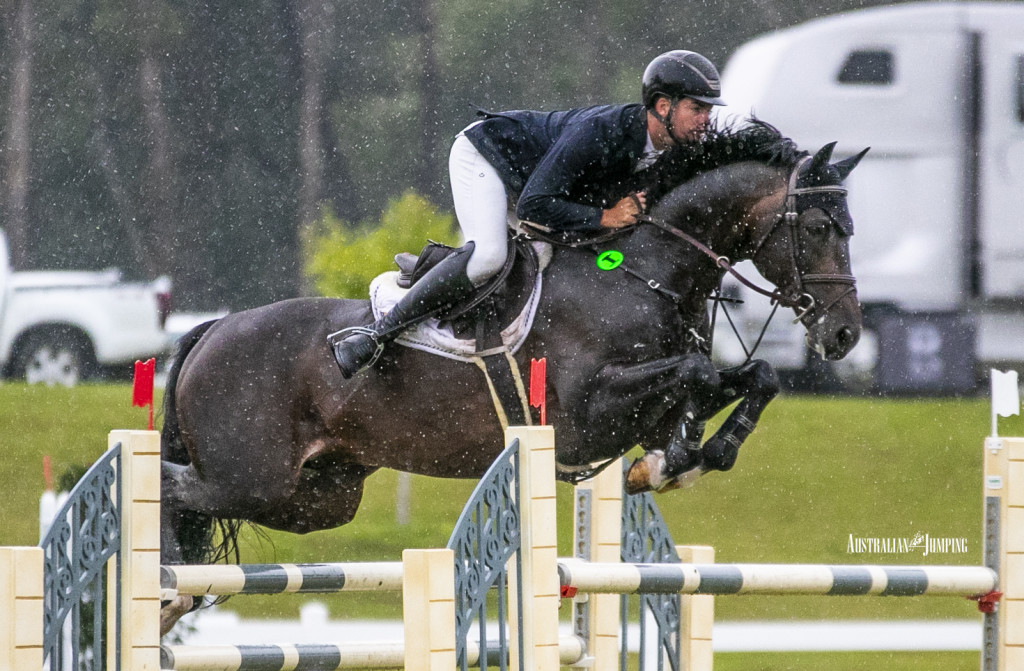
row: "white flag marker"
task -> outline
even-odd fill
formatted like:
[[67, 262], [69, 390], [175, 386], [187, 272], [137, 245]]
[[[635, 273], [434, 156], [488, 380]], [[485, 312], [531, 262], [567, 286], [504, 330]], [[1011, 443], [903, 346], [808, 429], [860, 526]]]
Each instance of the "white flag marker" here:
[[997, 436], [997, 416], [1007, 417], [1020, 414], [1020, 403], [1017, 371], [1002, 372], [991, 368], [992, 433], [993, 437]]

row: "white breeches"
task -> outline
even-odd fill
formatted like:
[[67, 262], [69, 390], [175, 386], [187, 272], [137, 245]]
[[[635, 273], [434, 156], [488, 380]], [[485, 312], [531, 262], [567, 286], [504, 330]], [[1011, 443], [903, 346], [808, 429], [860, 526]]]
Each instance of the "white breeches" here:
[[500, 177], [494, 168], [461, 132], [455, 139], [450, 154], [449, 169], [456, 216], [465, 242], [475, 242], [475, 248], [468, 262], [467, 275], [474, 285], [479, 286], [499, 271], [505, 261], [507, 253], [507, 230], [510, 215], [508, 196]]

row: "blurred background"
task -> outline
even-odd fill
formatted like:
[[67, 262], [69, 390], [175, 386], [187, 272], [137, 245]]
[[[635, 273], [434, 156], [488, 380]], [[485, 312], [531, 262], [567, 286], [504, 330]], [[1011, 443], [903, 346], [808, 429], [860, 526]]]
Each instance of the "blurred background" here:
[[245, 3], [180, 0], [14, 0], [4, 3], [0, 49], [0, 98], [4, 119], [2, 222], [10, 241], [15, 269], [119, 267], [144, 279], [168, 273], [173, 279], [176, 306], [195, 310], [241, 309], [300, 294], [305, 287], [299, 244], [302, 231], [329, 213], [351, 225], [379, 217], [389, 201], [411, 189], [442, 209], [451, 210], [446, 157], [453, 136], [473, 119], [474, 107], [554, 109], [596, 103], [638, 101], [642, 68], [657, 54], [676, 47], [699, 50], [721, 66], [736, 47], [757, 34], [841, 10], [878, 4], [859, 0], [660, 3], [646, 0], [519, 0], [484, 3], [456, 0], [353, 2], [345, 0], [249, 0]]
[[[370, 3], [341, 0], [249, 0], [243, 3], [178, 0], [9, 0], [0, 11], [0, 112], [4, 115], [0, 145], [0, 226], [7, 234], [14, 270], [121, 268], [129, 279], [172, 278], [175, 309], [196, 312], [238, 310], [302, 294], [353, 295], [399, 251], [416, 251], [425, 237], [450, 237], [453, 225], [446, 167], [450, 141], [480, 107], [550, 109], [638, 100], [642, 67], [657, 54], [676, 47], [700, 51], [722, 68], [730, 115], [755, 111], [809, 149], [839, 139], [836, 157], [875, 147], [851, 179], [851, 200], [862, 257], [878, 261], [861, 271], [856, 247], [854, 271], [872, 297], [872, 326], [844, 368], [823, 367], [808, 356], [797, 331], [773, 327], [765, 341], [765, 355], [793, 375], [854, 388], [879, 388], [879, 362], [894, 371], [881, 388], [959, 394], [974, 390], [981, 364], [1024, 360], [1024, 326], [1001, 334], [996, 351], [980, 355], [972, 343], [992, 341], [971, 311], [998, 303], [996, 319], [1024, 324], [1024, 271], [1012, 258], [1021, 245], [1019, 214], [1024, 166], [1022, 151], [1024, 45], [1008, 46], [1006, 81], [995, 86], [1020, 105], [1019, 118], [1005, 115], [1018, 147], [1006, 159], [990, 153], [1005, 178], [994, 192], [1019, 194], [990, 202], [978, 197], [979, 138], [958, 133], [981, 123], [974, 90], [959, 85], [981, 74], [987, 30], [971, 23], [981, 4], [1020, 12], [1020, 3], [933, 3], [957, 11], [942, 22], [922, 14], [868, 25], [838, 24], [813, 40], [739, 50], [754, 38], [839, 13], [878, 7], [872, 0], [661, 2], [646, 0], [411, 0]], [[980, 239], [978, 212], [1006, 211], [997, 244]], [[747, 338], [756, 336], [767, 310], [753, 303], [737, 319]], [[923, 239], [947, 252], [881, 257]], [[719, 355], [725, 364], [743, 358], [741, 348], [723, 338]], [[886, 239], [896, 224], [912, 227], [903, 240]], [[1011, 269], [1011, 280], [998, 286], [999, 263]], [[382, 230], [374, 239], [359, 239], [357, 233]], [[940, 360], [954, 361], [942, 371], [933, 370]], [[813, 84], [816, 67], [826, 88]]]

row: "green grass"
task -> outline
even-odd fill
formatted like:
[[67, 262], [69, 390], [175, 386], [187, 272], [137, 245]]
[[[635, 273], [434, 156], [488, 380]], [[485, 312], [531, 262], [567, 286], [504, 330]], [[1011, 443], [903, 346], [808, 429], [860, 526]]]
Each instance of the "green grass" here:
[[72, 465], [89, 466], [107, 450], [107, 433], [114, 429], [145, 429], [148, 411], [130, 406], [131, 393], [129, 385], [84, 385], [71, 389], [5, 383], [0, 386], [0, 483], [4, 494], [0, 503], [0, 545], [36, 545], [39, 540], [38, 510], [39, 498], [44, 488], [42, 459], [44, 455], [50, 455], [54, 476], [58, 477]]
[[716, 653], [714, 659], [714, 671], [969, 671], [976, 671], [979, 667], [980, 653], [976, 652], [852, 652], [830, 653]]
[[[712, 544], [719, 562], [896, 563], [980, 564], [982, 442], [989, 429], [988, 400], [897, 400], [784, 397], [770, 406], [732, 471], [706, 476], [693, 488], [656, 497], [677, 544]], [[5, 458], [0, 465], [0, 484], [7, 494], [0, 510], [0, 545], [36, 544], [38, 537], [36, 510], [42, 486], [41, 455], [51, 454], [56, 474], [73, 463], [89, 464], [104, 451], [109, 429], [145, 427], [145, 411], [129, 407], [130, 391], [127, 385], [81, 386], [72, 390], [0, 385], [0, 434]], [[250, 532], [243, 541], [244, 562], [399, 560], [403, 548], [443, 546], [475, 482], [413, 477], [411, 523], [403, 527], [395, 524], [395, 473], [384, 471], [369, 478], [362, 507], [352, 523], [340, 529], [301, 536], [270, 532], [265, 540]], [[716, 599], [716, 617], [723, 620], [760, 619], [966, 619], [978, 616], [973, 604], [958, 598], [739, 597]], [[715, 656], [718, 669], [944, 669], [977, 668], [977, 654], [763, 654], [729, 653]], [[968, 539], [969, 553], [934, 556], [847, 553], [849, 537], [911, 537], [917, 532]], [[332, 617], [399, 617], [399, 595], [314, 595], [329, 606]], [[235, 597], [224, 606], [247, 616], [295, 617], [304, 597]], [[559, 485], [560, 554], [569, 554], [571, 546], [571, 487]], [[1002, 435], [1024, 435], [1024, 421], [1019, 417], [999, 420]]]

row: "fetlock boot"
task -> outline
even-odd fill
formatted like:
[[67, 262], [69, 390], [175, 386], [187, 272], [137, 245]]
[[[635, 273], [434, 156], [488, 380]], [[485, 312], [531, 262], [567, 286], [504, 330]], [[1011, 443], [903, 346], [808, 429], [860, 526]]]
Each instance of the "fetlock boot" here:
[[469, 243], [441, 261], [413, 285], [402, 299], [385, 315], [369, 327], [353, 327], [341, 330], [327, 337], [344, 378], [349, 379], [361, 370], [372, 365], [381, 354], [385, 345], [395, 339], [403, 330], [424, 320], [451, 306], [472, 293], [476, 289], [465, 271], [474, 247], [473, 243]]

